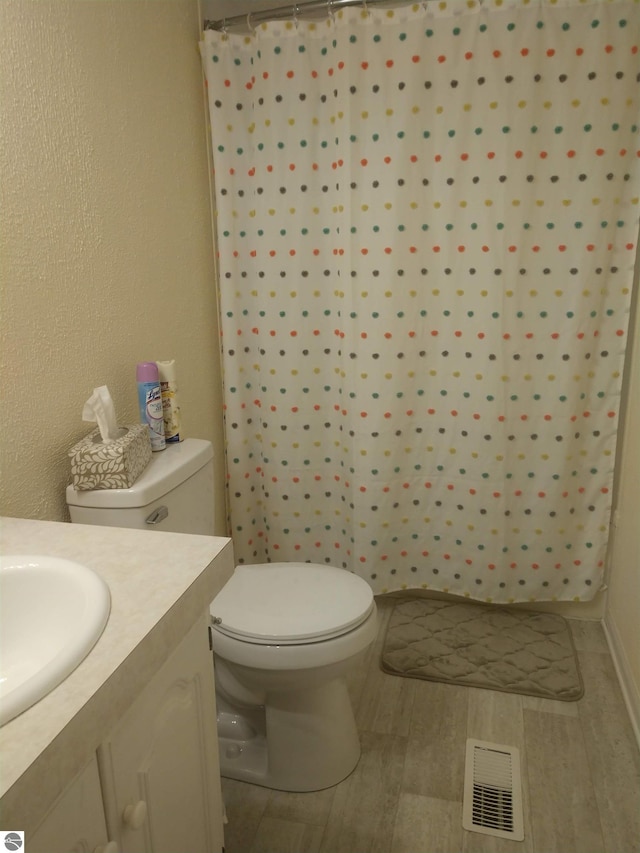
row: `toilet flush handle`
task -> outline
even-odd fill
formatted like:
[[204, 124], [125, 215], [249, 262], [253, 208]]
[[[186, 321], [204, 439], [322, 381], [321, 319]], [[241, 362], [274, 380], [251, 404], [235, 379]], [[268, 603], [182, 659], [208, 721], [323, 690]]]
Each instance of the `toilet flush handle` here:
[[156, 525], [168, 517], [169, 513], [167, 506], [162, 505], [154, 510], [150, 515], [146, 518], [145, 523], [151, 525]]

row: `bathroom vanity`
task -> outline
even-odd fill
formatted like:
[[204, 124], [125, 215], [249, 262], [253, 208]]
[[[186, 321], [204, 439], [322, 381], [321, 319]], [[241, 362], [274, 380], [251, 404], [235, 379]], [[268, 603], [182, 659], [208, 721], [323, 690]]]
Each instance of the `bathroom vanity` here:
[[71, 849], [104, 853], [176, 853], [219, 853], [223, 846], [222, 818], [212, 657], [208, 639], [209, 603], [230, 577], [234, 567], [231, 542], [225, 538], [134, 530], [6, 518], [0, 520], [0, 554], [46, 554], [80, 562], [100, 575], [111, 589], [111, 612], [103, 633], [91, 652], [63, 682], [40, 701], [0, 728], [0, 828], [25, 831], [25, 848], [30, 853], [65, 853]]

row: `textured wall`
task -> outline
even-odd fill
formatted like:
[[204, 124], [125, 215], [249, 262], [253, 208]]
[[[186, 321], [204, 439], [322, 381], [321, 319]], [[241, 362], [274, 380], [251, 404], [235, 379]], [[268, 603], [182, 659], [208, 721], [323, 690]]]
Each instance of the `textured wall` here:
[[[640, 600], [640, 528], [639, 524], [640, 486], [640, 300], [636, 291], [636, 304], [634, 338], [634, 353], [629, 359], [628, 391], [624, 425], [624, 435], [618, 473], [618, 483], [616, 525], [611, 552], [611, 569], [607, 602], [607, 618], [610, 630], [613, 630], [626, 658], [628, 698], [635, 711], [636, 725], [640, 725], [640, 621], [638, 617], [638, 604]], [[640, 279], [637, 274], [636, 290]], [[640, 739], [640, 729], [636, 734]]]
[[138, 422], [134, 364], [142, 360], [176, 358], [186, 434], [213, 440], [218, 459], [218, 532], [223, 533], [221, 408], [205, 120], [198, 43], [199, 24], [196, 0], [120, 2], [72, 0], [2, 0], [0, 9], [0, 249], [2, 374], [0, 387], [1, 459], [0, 514], [54, 520], [68, 519], [63, 492], [69, 480], [67, 449], [91, 428], [81, 420], [82, 405], [96, 385], [108, 384], [121, 422]]

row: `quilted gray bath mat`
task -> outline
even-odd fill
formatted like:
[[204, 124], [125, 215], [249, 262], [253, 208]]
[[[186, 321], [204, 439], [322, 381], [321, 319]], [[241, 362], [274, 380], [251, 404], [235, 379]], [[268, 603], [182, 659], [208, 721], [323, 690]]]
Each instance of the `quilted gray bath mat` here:
[[392, 675], [411, 677], [566, 701], [575, 701], [583, 695], [583, 686], [569, 624], [560, 616], [511, 608], [416, 598], [398, 600], [391, 615], [382, 651], [381, 668]]

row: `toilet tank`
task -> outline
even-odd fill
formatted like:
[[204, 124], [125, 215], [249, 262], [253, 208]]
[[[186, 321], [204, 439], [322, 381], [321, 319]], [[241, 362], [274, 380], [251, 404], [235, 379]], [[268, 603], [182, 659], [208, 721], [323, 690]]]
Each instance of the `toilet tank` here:
[[142, 474], [130, 488], [80, 491], [68, 485], [66, 495], [72, 522], [98, 525], [195, 534], [214, 535], [214, 489], [213, 452], [211, 442], [188, 438], [181, 442], [167, 445], [165, 450], [153, 453], [151, 461]]

